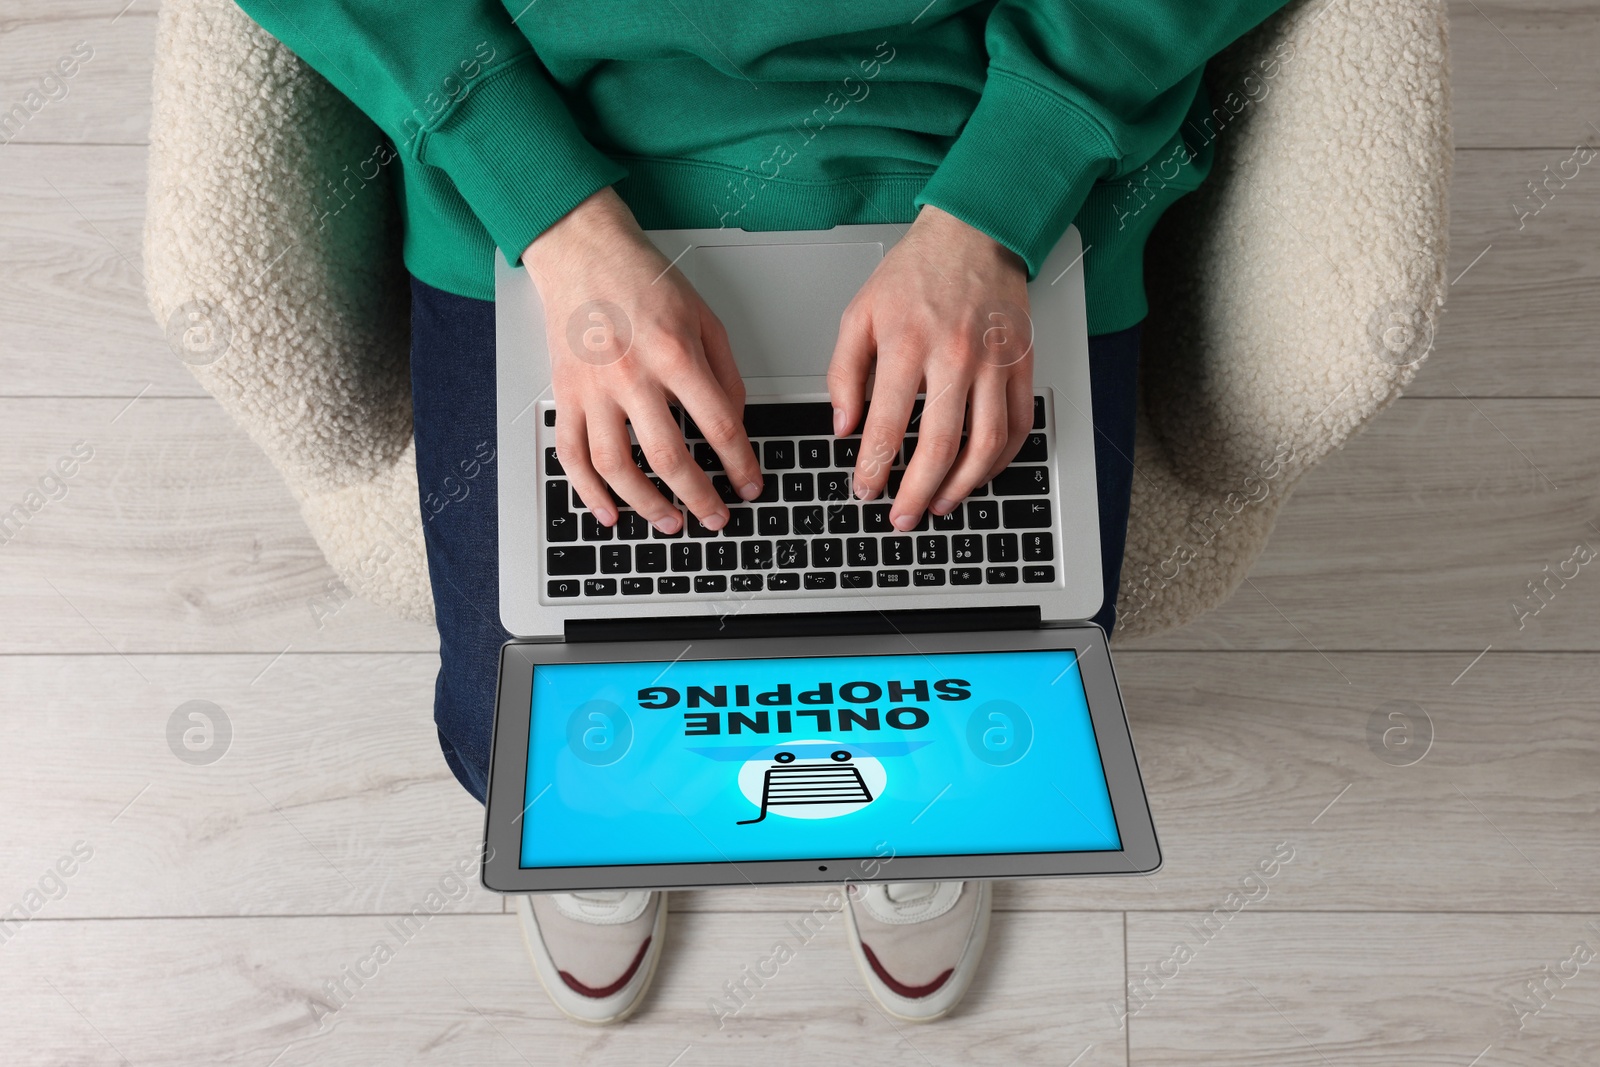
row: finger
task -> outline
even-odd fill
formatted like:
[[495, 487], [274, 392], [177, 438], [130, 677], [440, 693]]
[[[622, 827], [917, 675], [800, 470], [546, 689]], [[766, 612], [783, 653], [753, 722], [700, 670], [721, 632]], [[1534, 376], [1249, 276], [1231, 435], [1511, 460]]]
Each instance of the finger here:
[[589, 451], [595, 470], [636, 511], [664, 533], [675, 533], [682, 525], [682, 515], [656, 488], [634, 461], [623, 410], [608, 401], [605, 406], [588, 412], [588, 429]]
[[[895, 498], [890, 518], [895, 528], [904, 531], [914, 528], [961, 452], [961, 439], [970, 385], [966, 380], [936, 380], [929, 381], [928, 394], [917, 428], [916, 447]], [[878, 409], [874, 402], [873, 413]]]
[[[712, 371], [709, 352], [702, 359], [699, 352], [689, 352], [684, 358], [669, 384], [674, 394], [722, 461], [723, 469], [739, 496], [746, 500], [753, 500], [762, 493], [762, 471], [744, 428], [741, 401], [736, 405]], [[691, 462], [693, 471], [705, 485], [705, 490], [720, 502], [700, 468]], [[668, 479], [685, 503], [690, 503], [691, 497]], [[691, 508], [703, 519], [701, 511]]]
[[861, 419], [865, 406], [865, 384], [876, 351], [869, 315], [853, 302], [842, 316], [839, 333], [827, 376], [831, 403], [834, 410], [834, 432], [836, 436], [843, 436], [853, 431]]
[[706, 474], [690, 457], [683, 433], [667, 405], [665, 397], [658, 392], [642, 393], [628, 404], [628, 409], [641, 447], [654, 473], [669, 485], [688, 509], [709, 529], [719, 530], [727, 523], [728, 511]]
[[981, 485], [991, 480], [1008, 466], [1019, 452], [1033, 428], [1033, 406], [1034, 400], [1031, 359], [1025, 368], [1019, 365], [1008, 380], [1006, 389], [1008, 438], [1006, 447], [977, 484]]
[[605, 483], [595, 470], [591, 461], [584, 409], [576, 404], [558, 405], [560, 413], [557, 422], [557, 456], [572, 486], [596, 520], [607, 526], [613, 525], [617, 520], [617, 510]]
[[879, 358], [871, 403], [863, 430], [854, 479], [854, 494], [861, 499], [871, 500], [883, 492], [895, 457], [900, 447], [922, 379], [923, 354], [918, 346], [899, 341], [896, 351], [889, 351]]
[[742, 413], [746, 397], [746, 389], [736, 363], [725, 327], [702, 299], [700, 303], [700, 328], [702, 345], [706, 360], [714, 376], [736, 412]]
[[[1008, 418], [1007, 380], [999, 373], [980, 373], [971, 390], [966, 446], [934, 494], [930, 510], [937, 515], [948, 515], [971, 491], [990, 477], [989, 473], [1008, 454], [1014, 455], [1016, 450], [1012, 448]], [[921, 437], [915, 457], [921, 457]]]

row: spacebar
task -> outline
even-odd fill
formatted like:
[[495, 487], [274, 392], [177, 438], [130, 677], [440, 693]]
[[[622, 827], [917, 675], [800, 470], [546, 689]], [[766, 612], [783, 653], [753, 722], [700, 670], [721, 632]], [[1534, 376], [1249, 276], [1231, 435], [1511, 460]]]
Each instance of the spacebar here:
[[748, 404], [744, 412], [744, 420], [747, 436], [754, 437], [831, 436], [833, 432], [832, 409], [827, 402]]

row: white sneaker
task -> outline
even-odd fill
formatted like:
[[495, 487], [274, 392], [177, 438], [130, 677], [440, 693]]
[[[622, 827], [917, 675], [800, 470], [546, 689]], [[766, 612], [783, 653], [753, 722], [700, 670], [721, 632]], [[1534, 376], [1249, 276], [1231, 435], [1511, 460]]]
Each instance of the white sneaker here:
[[612, 891], [516, 896], [516, 909], [526, 946], [542, 985], [556, 1006], [574, 1020], [592, 1024], [621, 1022], [636, 1009], [652, 980], [662, 950], [667, 909], [665, 892]]
[[850, 884], [847, 909], [851, 933], [851, 947], [860, 971], [875, 999], [891, 1016], [908, 1021], [930, 1021], [943, 1017], [955, 1007], [971, 984], [986, 943], [991, 907], [991, 889], [987, 882]]

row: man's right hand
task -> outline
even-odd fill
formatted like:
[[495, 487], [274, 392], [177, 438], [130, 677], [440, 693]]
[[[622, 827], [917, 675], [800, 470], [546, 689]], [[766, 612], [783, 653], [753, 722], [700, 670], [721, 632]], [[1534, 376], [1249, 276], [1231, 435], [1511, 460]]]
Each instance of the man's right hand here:
[[728, 521], [728, 509], [688, 449], [668, 404], [679, 403], [715, 450], [734, 489], [746, 501], [760, 495], [763, 476], [742, 422], [745, 391], [723, 326], [687, 280], [646, 237], [622, 199], [609, 187], [589, 197], [537, 238], [523, 254], [544, 306], [557, 405], [557, 454], [575, 490], [597, 520], [608, 527], [618, 520], [612, 491], [663, 533], [675, 533], [683, 526], [683, 514], [659, 492], [634, 460], [627, 425], [630, 421], [651, 472], [663, 480], [707, 529], [720, 530]]

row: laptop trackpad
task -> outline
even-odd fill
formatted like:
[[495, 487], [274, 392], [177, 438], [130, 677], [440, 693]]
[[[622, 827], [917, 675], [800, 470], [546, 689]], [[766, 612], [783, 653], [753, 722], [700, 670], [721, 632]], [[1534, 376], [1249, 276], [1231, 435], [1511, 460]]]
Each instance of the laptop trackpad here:
[[697, 246], [677, 263], [725, 326], [737, 364], [745, 378], [826, 375], [843, 310], [883, 257], [883, 246], [875, 241], [842, 243]]

